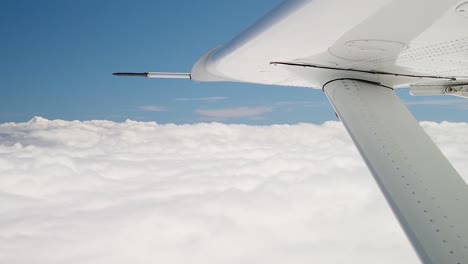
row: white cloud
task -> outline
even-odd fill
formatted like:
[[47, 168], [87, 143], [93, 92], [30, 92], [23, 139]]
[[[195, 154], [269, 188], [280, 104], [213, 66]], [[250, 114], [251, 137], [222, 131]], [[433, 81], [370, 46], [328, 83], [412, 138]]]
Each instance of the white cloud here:
[[[0, 263], [179, 263], [364, 263], [419, 263], [416, 257], [352, 143], [340, 123], [281, 125], [263, 127], [218, 124], [170, 125], [129, 121], [118, 123], [107, 121], [69, 122], [36, 118], [27, 123], [0, 124]], [[422, 124], [463, 176], [468, 176], [468, 123], [429, 123]]]
[[297, 106], [302, 107], [321, 107], [325, 105], [325, 102], [321, 101], [317, 102], [309, 101], [282, 101], [275, 103], [276, 106], [287, 107], [293, 107]]
[[156, 106], [149, 105], [145, 106], [140, 106], [139, 109], [141, 110], [153, 112], [162, 112], [169, 111], [165, 108], [160, 106]]
[[197, 109], [196, 112], [198, 114], [208, 118], [212, 118], [222, 120], [232, 118], [241, 118], [245, 117], [256, 118], [261, 117], [263, 114], [272, 112], [272, 107], [237, 107], [239, 108], [234, 108], [212, 109]]
[[211, 97], [193, 98], [176, 98], [175, 101], [207, 101], [212, 102], [221, 101], [227, 99], [227, 97], [223, 97], [219, 96], [217, 97]]

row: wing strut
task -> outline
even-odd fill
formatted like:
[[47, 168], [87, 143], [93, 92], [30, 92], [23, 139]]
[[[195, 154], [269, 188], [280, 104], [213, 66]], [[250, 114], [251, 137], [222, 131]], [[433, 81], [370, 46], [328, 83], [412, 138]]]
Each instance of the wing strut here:
[[428, 264], [468, 264], [468, 230], [465, 225], [468, 220], [468, 186], [391, 89], [377, 84], [351, 79], [341, 79], [325, 83], [324, 91], [347, 129], [405, 232], [423, 263]]

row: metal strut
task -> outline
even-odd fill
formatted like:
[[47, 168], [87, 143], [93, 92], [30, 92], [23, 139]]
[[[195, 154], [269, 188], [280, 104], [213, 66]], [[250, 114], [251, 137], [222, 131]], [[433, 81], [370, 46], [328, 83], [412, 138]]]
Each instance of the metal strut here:
[[324, 86], [324, 91], [349, 133], [411, 243], [424, 264], [468, 264], [468, 229], [466, 225], [468, 218], [468, 186], [392, 90], [380, 85], [358, 80], [343, 79], [329, 82]]

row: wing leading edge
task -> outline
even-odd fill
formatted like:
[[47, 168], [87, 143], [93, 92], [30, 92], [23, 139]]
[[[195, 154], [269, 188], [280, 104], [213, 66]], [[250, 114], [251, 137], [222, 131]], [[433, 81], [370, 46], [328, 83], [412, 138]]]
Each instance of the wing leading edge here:
[[[328, 80], [322, 76], [333, 74], [328, 71], [309, 71], [307, 81], [291, 72], [291, 67], [276, 67], [270, 62], [298, 63], [328, 67], [396, 73], [419, 76], [424, 75], [464, 78], [468, 77], [468, 16], [464, 16], [460, 7], [466, 1], [452, 0], [427, 1], [423, 0], [354, 0], [350, 1], [332, 0], [290, 0], [283, 3], [231, 41], [209, 52], [192, 69], [192, 78], [197, 81], [238, 81], [267, 84], [301, 86], [319, 88]], [[393, 86], [422, 81], [417, 78], [390, 78], [382, 77], [377, 80]]]

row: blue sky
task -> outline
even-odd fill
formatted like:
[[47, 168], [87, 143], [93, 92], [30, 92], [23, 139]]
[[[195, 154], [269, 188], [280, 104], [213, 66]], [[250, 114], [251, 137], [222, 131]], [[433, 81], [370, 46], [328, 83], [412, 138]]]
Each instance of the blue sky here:
[[[0, 53], [0, 122], [15, 122], [26, 121], [37, 115], [50, 119], [79, 120], [102, 119], [118, 121], [129, 119], [162, 123], [189, 123], [215, 121], [264, 125], [268, 124], [308, 122], [321, 123], [327, 120], [336, 120], [332, 109], [320, 90], [226, 83], [196, 83], [186, 80], [163, 80], [113, 77], [110, 73], [118, 71], [175, 71], [188, 72], [199, 57], [212, 48], [229, 40], [257, 19], [280, 1], [276, 0], [250, 1], [139, 1], [49, 0], [45, 1], [3, 0], [0, 21], [0, 33], [2, 37]], [[468, 121], [468, 100], [451, 97], [410, 97], [407, 90], [402, 90], [397, 93], [407, 102], [411, 110], [419, 120], [448, 121]]]

